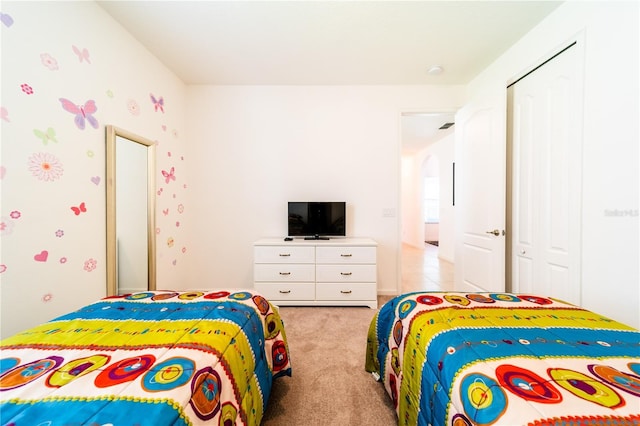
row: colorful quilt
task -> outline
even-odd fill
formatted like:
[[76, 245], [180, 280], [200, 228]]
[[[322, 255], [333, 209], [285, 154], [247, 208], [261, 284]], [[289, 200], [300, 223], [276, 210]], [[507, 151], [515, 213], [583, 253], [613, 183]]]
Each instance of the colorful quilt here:
[[380, 377], [395, 406], [399, 425], [463, 426], [468, 425], [533, 425], [537, 426], [640, 425], [640, 332], [603, 316], [551, 298], [528, 295], [485, 293], [419, 293], [402, 294], [383, 305], [370, 324], [367, 342], [366, 370]]
[[0, 346], [0, 420], [4, 426], [41, 425], [110, 425], [114, 426], [153, 425], [259, 425], [268, 400], [273, 378], [291, 373], [289, 353], [283, 324], [276, 308], [260, 295], [252, 291], [181, 292], [152, 291], [105, 299], [1, 341]]

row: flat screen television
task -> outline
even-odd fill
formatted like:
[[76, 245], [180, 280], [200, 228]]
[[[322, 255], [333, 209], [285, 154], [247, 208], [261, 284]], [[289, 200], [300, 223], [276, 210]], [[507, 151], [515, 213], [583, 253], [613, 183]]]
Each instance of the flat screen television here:
[[288, 236], [293, 237], [305, 237], [305, 239], [329, 239], [329, 237], [346, 236], [346, 202], [288, 202]]

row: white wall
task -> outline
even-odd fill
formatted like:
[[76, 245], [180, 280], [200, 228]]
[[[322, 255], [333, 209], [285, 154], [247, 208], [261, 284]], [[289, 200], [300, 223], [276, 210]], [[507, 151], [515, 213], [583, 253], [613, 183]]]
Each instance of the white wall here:
[[638, 64], [639, 42], [638, 30], [639, 2], [566, 2], [477, 77], [469, 86], [469, 100], [483, 99], [492, 103], [496, 111], [504, 111], [497, 121], [506, 123], [506, 85], [556, 51], [568, 41], [583, 37], [585, 53], [584, 110], [583, 141], [582, 287], [581, 304], [587, 308], [640, 328], [639, 217], [638, 116], [639, 71]]
[[[14, 1], [2, 3], [2, 12], [13, 19], [13, 25], [2, 25], [2, 106], [7, 114], [1, 121], [1, 161], [2, 209], [0, 277], [1, 333], [6, 336], [79, 308], [106, 295], [105, 125], [112, 124], [158, 142], [157, 177], [158, 191], [163, 191], [157, 202], [158, 272], [158, 288], [164, 288], [190, 284], [181, 279], [186, 238], [187, 220], [190, 205], [185, 199], [187, 170], [181, 144], [183, 130], [184, 84], [145, 49], [94, 2], [36, 2]], [[60, 98], [66, 98], [79, 105], [93, 99], [97, 108], [93, 116], [98, 120], [98, 129], [87, 123], [83, 130], [74, 125], [74, 114], [63, 110]], [[30, 170], [30, 160], [40, 153], [59, 164], [61, 173], [54, 173], [49, 180], [41, 179]], [[172, 167], [176, 167], [177, 180], [168, 185], [161, 178], [161, 170]], [[164, 113], [155, 109], [150, 99], [150, 93], [165, 99]], [[87, 211], [75, 215], [71, 208], [83, 202]], [[50, 132], [55, 137], [47, 140], [37, 136], [36, 129], [41, 135]], [[86, 55], [81, 57], [74, 52], [74, 45], [80, 53], [86, 49]], [[31, 94], [22, 90], [23, 83], [31, 88]]]
[[[349, 236], [370, 237], [378, 241], [378, 289], [380, 293], [396, 294], [398, 278], [399, 228], [399, 181], [400, 117], [403, 110], [451, 110], [460, 104], [462, 87], [312, 86], [218, 86], [188, 88], [187, 97], [191, 112], [188, 118], [189, 150], [194, 154], [191, 159], [191, 189], [198, 204], [194, 212], [191, 274], [194, 282], [205, 287], [241, 286], [252, 287], [253, 241], [261, 237], [286, 235], [286, 202], [292, 200], [335, 200], [347, 202], [347, 232]], [[393, 213], [395, 217], [383, 217], [386, 209]]]

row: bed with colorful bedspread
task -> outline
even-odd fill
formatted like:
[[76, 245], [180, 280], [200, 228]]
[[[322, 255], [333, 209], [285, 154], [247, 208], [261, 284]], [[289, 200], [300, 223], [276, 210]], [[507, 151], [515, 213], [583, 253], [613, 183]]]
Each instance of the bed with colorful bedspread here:
[[0, 341], [0, 417], [2, 425], [114, 425], [259, 425], [268, 400], [273, 378], [291, 373], [289, 354], [283, 323], [276, 308], [259, 293], [244, 291], [191, 292], [151, 291], [104, 299], [46, 323]]
[[381, 379], [395, 406], [399, 425], [534, 425], [539, 426], [640, 425], [640, 331], [587, 310], [551, 298], [527, 295], [484, 293], [431, 293], [417, 292], [398, 296], [383, 305], [370, 324], [367, 342], [366, 369]]

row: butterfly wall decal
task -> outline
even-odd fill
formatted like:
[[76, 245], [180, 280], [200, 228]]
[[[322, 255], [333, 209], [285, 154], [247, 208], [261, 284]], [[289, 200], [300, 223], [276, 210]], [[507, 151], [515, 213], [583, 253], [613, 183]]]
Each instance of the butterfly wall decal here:
[[150, 94], [150, 98], [152, 102], [154, 105], [154, 109], [156, 112], [160, 111], [164, 114], [164, 101], [163, 97], [156, 98], [153, 94]]
[[85, 61], [90, 64], [90, 55], [88, 49], [85, 48], [81, 49], [74, 45], [73, 44], [72, 48], [74, 52], [78, 57], [79, 58], [79, 62], [81, 62]]
[[81, 202], [79, 206], [72, 206], [70, 207], [76, 216], [80, 215], [80, 213], [83, 213], [87, 211], [86, 207], [85, 202]]
[[172, 166], [169, 172], [162, 170], [162, 174], [165, 178], [165, 183], [169, 184], [170, 180], [174, 180], [175, 182], [176, 178], [174, 172], [175, 172], [175, 168], [173, 167]]
[[0, 12], [0, 20], [6, 27], [10, 27], [13, 25], [14, 21], [12, 17], [9, 14], [3, 13]]
[[68, 99], [62, 98], [58, 98], [62, 104], [63, 109], [75, 115], [74, 121], [77, 127], [82, 130], [85, 128], [85, 120], [88, 121], [91, 126], [96, 129], [98, 128], [98, 120], [92, 115], [98, 110], [94, 100], [87, 100], [84, 105], [77, 105]]
[[33, 131], [34, 135], [41, 139], [44, 145], [47, 145], [49, 141], [58, 142], [56, 138], [55, 130], [53, 128], [49, 127], [46, 131], [42, 131], [38, 129], [34, 129]]

